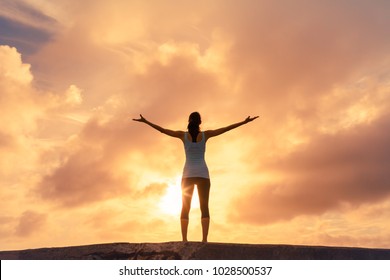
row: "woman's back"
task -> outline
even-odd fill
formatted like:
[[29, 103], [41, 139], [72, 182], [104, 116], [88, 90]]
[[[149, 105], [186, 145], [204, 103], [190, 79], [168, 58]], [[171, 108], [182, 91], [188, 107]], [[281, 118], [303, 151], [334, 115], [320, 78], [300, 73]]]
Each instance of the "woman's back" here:
[[184, 133], [184, 145], [186, 160], [183, 172], [183, 178], [196, 177], [209, 178], [209, 173], [208, 168], [205, 161], [205, 155], [206, 145], [205, 136], [204, 132], [197, 134], [197, 142], [192, 142], [192, 136], [188, 133]]

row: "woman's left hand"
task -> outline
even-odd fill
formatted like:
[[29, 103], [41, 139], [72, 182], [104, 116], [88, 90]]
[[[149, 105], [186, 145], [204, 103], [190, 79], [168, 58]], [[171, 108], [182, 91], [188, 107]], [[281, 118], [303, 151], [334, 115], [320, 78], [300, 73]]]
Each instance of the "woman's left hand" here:
[[258, 118], [259, 116], [252, 117], [248, 116], [245, 120], [245, 124], [246, 123], [250, 122]]

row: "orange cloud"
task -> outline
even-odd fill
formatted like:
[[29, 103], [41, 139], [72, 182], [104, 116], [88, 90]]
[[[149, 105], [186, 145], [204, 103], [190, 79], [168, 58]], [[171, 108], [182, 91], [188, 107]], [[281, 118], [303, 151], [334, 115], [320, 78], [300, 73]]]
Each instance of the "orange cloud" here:
[[44, 224], [46, 220], [46, 215], [44, 214], [37, 213], [33, 211], [25, 211], [20, 218], [19, 222], [16, 228], [16, 234], [21, 237], [27, 237], [37, 231], [41, 230], [41, 229]]
[[390, 194], [387, 171], [390, 167], [390, 151], [387, 144], [390, 139], [390, 135], [386, 129], [389, 125], [389, 115], [386, 115], [372, 123], [357, 126], [352, 129], [333, 135], [320, 135], [313, 137], [310, 143], [303, 146], [292, 153], [269, 165], [270, 170], [277, 171], [281, 178], [279, 182], [266, 186], [262, 186], [261, 190], [241, 197], [236, 202], [240, 211], [235, 211], [234, 215], [237, 220], [263, 224], [271, 223], [282, 220], [289, 220], [301, 215], [319, 215], [331, 210], [340, 209], [344, 205], [357, 206], [368, 203], [376, 203], [388, 199]]

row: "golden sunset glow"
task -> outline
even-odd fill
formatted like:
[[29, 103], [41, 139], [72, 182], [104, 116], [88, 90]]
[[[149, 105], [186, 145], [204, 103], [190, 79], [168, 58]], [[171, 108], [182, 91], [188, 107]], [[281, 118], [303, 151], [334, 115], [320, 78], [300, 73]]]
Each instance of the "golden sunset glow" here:
[[[160, 242], [180, 240], [181, 176], [185, 159], [183, 143], [132, 120], [141, 114], [154, 123], [172, 130], [186, 130], [189, 113], [199, 111], [202, 116], [201, 130], [217, 129], [243, 120], [248, 116], [261, 116], [257, 120], [209, 140], [206, 149], [206, 159], [211, 177], [209, 242], [260, 243], [353, 246], [390, 248], [390, 226], [388, 215], [390, 208], [390, 55], [390, 1], [274, 1], [266, 0], [166, 1], [132, 0], [126, 1], [26, 0], [0, 1], [0, 250], [63, 246], [115, 242]], [[190, 215], [189, 241], [201, 241], [199, 201], [195, 188]]]
[[181, 188], [180, 184], [181, 178], [179, 177], [172, 183], [168, 184], [168, 186], [166, 190], [166, 193], [162, 196], [160, 200], [159, 205], [160, 208], [163, 213], [172, 215], [177, 218], [180, 214], [181, 208]]

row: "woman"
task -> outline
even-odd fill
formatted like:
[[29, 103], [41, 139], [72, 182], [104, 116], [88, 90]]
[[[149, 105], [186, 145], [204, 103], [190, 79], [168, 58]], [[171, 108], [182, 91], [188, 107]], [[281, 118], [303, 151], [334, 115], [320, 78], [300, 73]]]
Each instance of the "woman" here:
[[201, 115], [197, 112], [190, 113], [188, 124], [188, 132], [182, 131], [175, 131], [163, 128], [147, 120], [141, 114], [139, 119], [132, 119], [135, 121], [142, 122], [163, 133], [169, 136], [181, 139], [184, 144], [186, 159], [182, 179], [182, 200], [181, 223], [181, 230], [183, 241], [187, 242], [187, 233], [189, 221], [189, 214], [194, 187], [196, 184], [200, 202], [201, 214], [202, 236], [203, 234], [202, 242], [207, 242], [207, 238], [209, 229], [210, 218], [208, 205], [210, 188], [210, 180], [208, 168], [205, 161], [205, 144], [209, 138], [217, 136], [254, 120], [259, 116], [253, 117], [248, 116], [245, 120], [225, 127], [214, 130], [209, 130], [201, 132], [200, 128], [201, 120]]

